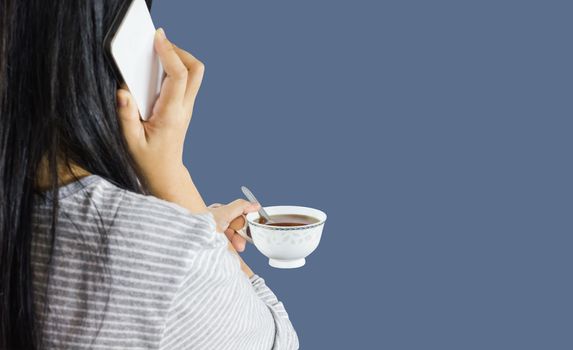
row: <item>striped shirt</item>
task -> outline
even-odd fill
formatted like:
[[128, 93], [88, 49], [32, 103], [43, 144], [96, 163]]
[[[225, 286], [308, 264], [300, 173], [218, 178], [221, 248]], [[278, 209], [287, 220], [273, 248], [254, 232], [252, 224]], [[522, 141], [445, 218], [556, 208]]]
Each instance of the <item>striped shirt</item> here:
[[242, 272], [238, 257], [229, 250], [226, 236], [217, 232], [212, 213], [193, 214], [178, 205], [160, 199], [123, 190], [97, 175], [90, 175], [59, 188], [60, 207], [54, 240], [50, 236], [52, 198], [49, 193], [36, 196], [33, 217], [32, 265], [36, 316], [43, 336], [44, 349], [243, 349], [298, 349], [298, 339], [284, 306], [258, 275], [249, 278]]

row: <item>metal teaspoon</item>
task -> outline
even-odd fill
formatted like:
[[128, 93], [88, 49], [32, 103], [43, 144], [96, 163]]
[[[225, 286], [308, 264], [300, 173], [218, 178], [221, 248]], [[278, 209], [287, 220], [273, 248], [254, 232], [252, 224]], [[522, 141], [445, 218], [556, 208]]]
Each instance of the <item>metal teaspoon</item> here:
[[254, 195], [247, 187], [241, 185], [241, 189], [243, 193], [251, 203], [257, 203], [260, 205], [260, 209], [258, 211], [261, 216], [265, 219], [267, 224], [272, 223], [273, 221], [263, 208], [262, 204], [258, 201]]

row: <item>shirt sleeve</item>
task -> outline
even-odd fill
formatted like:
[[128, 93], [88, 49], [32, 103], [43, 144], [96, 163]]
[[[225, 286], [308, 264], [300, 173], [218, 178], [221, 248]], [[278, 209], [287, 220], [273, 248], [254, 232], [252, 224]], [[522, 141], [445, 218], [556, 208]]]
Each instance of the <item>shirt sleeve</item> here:
[[283, 305], [265, 284], [263, 279], [256, 275], [249, 279], [241, 269], [239, 260], [236, 254], [228, 249], [228, 240], [224, 234], [216, 232], [213, 218], [210, 212], [207, 216], [210, 222], [209, 229], [199, 233], [205, 236], [204, 244], [195, 249], [186, 269], [186, 273], [178, 285], [167, 314], [159, 349], [184, 349], [281, 350], [298, 349], [298, 338]]
[[264, 279], [255, 274], [250, 279], [250, 281], [256, 294], [267, 306], [272, 313], [275, 324], [275, 340], [273, 349], [299, 349], [299, 342], [298, 337], [289, 318], [288, 314], [282, 302], [280, 302], [274, 293], [266, 284]]

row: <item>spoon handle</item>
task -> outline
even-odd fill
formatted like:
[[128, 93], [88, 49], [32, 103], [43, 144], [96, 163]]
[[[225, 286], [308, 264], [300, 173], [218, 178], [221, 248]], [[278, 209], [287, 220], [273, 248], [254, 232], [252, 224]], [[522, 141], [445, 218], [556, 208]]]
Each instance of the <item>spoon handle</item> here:
[[251, 203], [257, 203], [260, 205], [259, 214], [268, 222], [272, 222], [272, 220], [270, 217], [263, 208], [262, 204], [258, 201], [254, 195], [247, 187], [243, 186], [242, 185], [241, 189], [243, 193]]

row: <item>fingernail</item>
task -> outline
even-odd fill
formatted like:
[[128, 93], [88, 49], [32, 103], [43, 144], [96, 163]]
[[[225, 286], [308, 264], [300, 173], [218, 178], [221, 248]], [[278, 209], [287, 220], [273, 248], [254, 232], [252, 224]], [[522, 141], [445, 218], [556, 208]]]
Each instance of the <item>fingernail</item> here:
[[166, 36], [165, 32], [163, 28], [159, 28], [158, 31], [159, 34], [161, 38], [165, 39], [166, 37]]

